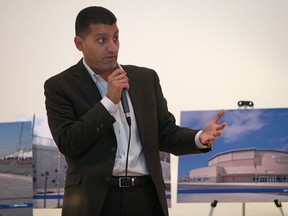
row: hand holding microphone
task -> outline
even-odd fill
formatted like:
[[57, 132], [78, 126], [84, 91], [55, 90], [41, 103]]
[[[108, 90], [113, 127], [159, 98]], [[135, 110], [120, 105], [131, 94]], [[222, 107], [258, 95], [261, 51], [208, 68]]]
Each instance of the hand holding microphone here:
[[[125, 88], [123, 89], [122, 90], [121, 97], [121, 101], [123, 108], [124, 113], [127, 121], [128, 125], [131, 126], [131, 122], [130, 111], [128, 102], [127, 97], [127, 89]], [[125, 72], [125, 76], [126, 74], [126, 73], [118, 63], [118, 67]], [[128, 85], [129, 87], [129, 82]]]
[[127, 90], [129, 90], [129, 81], [127, 75], [126, 77], [126, 73], [118, 63], [116, 70], [112, 72], [112, 73], [108, 78], [108, 82], [107, 97], [116, 104], [117, 104], [121, 101], [126, 119], [129, 126], [131, 125], [130, 111], [127, 98]]
[[119, 68], [117, 68], [108, 76], [107, 80], [108, 84], [107, 89], [107, 96], [113, 103], [118, 104], [120, 101], [121, 99], [122, 89], [129, 90], [129, 85], [128, 78], [126, 75], [125, 71]]

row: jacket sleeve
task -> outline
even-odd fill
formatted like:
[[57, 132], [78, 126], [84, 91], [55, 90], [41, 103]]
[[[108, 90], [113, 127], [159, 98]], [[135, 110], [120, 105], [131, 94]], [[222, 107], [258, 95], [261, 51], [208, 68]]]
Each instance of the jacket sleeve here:
[[61, 153], [70, 158], [75, 158], [79, 157], [87, 151], [91, 146], [96, 144], [98, 140], [109, 127], [111, 127], [115, 120], [100, 102], [92, 105], [83, 99], [83, 95], [78, 94], [73, 85], [69, 85], [58, 78], [53, 77], [46, 81], [44, 85], [45, 102], [47, 113], [49, 126], [53, 137]]
[[211, 151], [212, 148], [200, 149], [196, 146], [195, 139], [196, 134], [199, 130], [188, 128], [181, 127], [178, 125], [176, 125], [176, 121], [174, 115], [169, 112], [167, 102], [163, 95], [158, 75], [155, 72], [155, 86], [157, 106], [157, 111], [159, 131], [160, 150], [171, 153], [175, 155], [181, 155], [197, 153], [202, 153], [206, 152]]

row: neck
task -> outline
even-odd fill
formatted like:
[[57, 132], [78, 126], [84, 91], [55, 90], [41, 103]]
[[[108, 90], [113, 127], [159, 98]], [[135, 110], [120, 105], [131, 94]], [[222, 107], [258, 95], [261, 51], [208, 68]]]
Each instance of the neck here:
[[99, 68], [92, 65], [89, 65], [84, 59], [84, 64], [85, 64], [96, 74], [102, 77], [103, 79], [107, 81], [109, 76], [111, 75], [114, 70], [111, 66], [111, 68], [108, 67], [107, 69], [99, 69]]
[[95, 74], [99, 75], [100, 76], [106, 81], [107, 81], [109, 76], [110, 76], [113, 71], [100, 71], [97, 69], [91, 68]]

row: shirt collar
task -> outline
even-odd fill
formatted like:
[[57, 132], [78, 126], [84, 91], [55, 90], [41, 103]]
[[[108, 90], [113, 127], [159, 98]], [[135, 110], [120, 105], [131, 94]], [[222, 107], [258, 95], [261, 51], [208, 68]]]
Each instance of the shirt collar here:
[[84, 65], [91, 77], [96, 83], [98, 78], [99, 79], [105, 80], [103, 78], [92, 70], [85, 61], [83, 57], [83, 63]]

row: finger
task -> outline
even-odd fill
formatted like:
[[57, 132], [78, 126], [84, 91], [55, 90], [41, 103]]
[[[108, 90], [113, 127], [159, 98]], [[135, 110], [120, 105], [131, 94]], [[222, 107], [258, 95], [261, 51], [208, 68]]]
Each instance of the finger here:
[[129, 81], [128, 77], [124, 74], [122, 74], [116, 77], [117, 81], [121, 87], [122, 89], [129, 90]]
[[219, 130], [218, 132], [217, 130], [214, 136], [217, 137], [221, 136], [221, 131]]
[[224, 123], [221, 124], [216, 127], [217, 132], [219, 130], [223, 130], [226, 126], [227, 125], [225, 121]]
[[113, 71], [111, 75], [112, 77], [116, 77], [122, 74], [126, 75], [126, 72], [123, 70], [121, 69], [117, 69]]
[[128, 78], [125, 71], [124, 70], [120, 70], [120, 68], [116, 76], [118, 80], [119, 78], [119, 80], [126, 79], [128, 82]]
[[223, 116], [225, 111], [223, 109], [221, 110], [220, 110], [214, 118], [213, 120], [214, 122], [218, 122], [222, 117]]
[[208, 138], [207, 146], [209, 147], [213, 146], [212, 145], [215, 141], [216, 140], [214, 136], [211, 136], [209, 140]]
[[210, 142], [213, 142], [211, 143], [215, 142], [216, 139], [215, 136], [211, 136], [210, 138]]
[[125, 72], [120, 70], [119, 71], [115, 71], [111, 74], [110, 78], [111, 80], [115, 80], [116, 82], [120, 82], [120, 83], [124, 82], [128, 82], [129, 81], [128, 77], [127, 77]]

